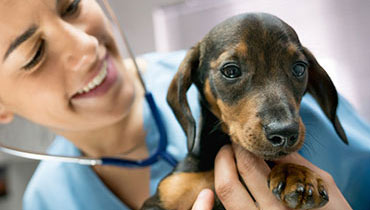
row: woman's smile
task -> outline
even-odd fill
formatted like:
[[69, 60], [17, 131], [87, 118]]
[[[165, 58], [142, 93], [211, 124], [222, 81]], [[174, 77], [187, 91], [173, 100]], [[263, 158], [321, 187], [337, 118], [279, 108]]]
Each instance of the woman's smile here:
[[103, 63], [102, 67], [100, 71], [88, 84], [78, 91], [78, 95], [79, 94], [87, 93], [94, 89], [101, 84], [106, 77], [107, 75], [107, 62], [105, 61], [103, 61]]
[[72, 99], [78, 99], [94, 97], [100, 96], [105, 94], [112, 86], [117, 79], [117, 68], [114, 63], [112, 59], [107, 52], [107, 56], [105, 56], [104, 60], [100, 63], [99, 68], [100, 66], [100, 70], [96, 72], [92, 79], [73, 96]]

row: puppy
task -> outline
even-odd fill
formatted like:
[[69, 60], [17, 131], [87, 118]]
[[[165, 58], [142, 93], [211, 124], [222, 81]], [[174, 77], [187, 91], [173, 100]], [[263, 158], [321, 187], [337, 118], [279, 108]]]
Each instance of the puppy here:
[[[237, 15], [217, 25], [195, 46], [189, 50], [170, 86], [167, 97], [168, 102], [186, 134], [189, 152], [185, 159], [164, 179], [160, 183], [156, 194], [144, 204], [143, 209], [190, 209], [200, 191], [205, 187], [214, 189], [213, 169], [215, 156], [220, 148], [230, 140], [259, 157], [268, 160], [278, 159], [300, 149], [304, 141], [305, 127], [299, 114], [300, 102], [304, 94], [308, 92], [315, 98], [343, 141], [348, 143], [343, 129], [336, 115], [338, 100], [337, 92], [330, 78], [311, 53], [301, 44], [295, 31], [287, 24], [273, 15], [261, 13]], [[327, 203], [328, 196], [325, 184], [316, 174], [306, 167], [290, 164], [275, 165], [269, 176], [268, 186], [278, 199], [290, 208], [301, 209], [309, 209], [321, 207]], [[186, 99], [186, 92], [193, 83], [199, 91], [199, 100], [201, 108], [201, 117], [197, 134], [195, 122]], [[225, 209], [217, 198], [213, 209]]]

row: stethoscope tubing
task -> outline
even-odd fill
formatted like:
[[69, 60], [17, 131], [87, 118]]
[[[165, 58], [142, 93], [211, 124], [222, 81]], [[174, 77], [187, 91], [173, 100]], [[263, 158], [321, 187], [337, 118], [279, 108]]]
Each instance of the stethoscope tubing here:
[[159, 144], [154, 154], [149, 157], [145, 159], [139, 160], [134, 160], [111, 157], [94, 158], [90, 158], [81, 156], [77, 157], [67, 156], [54, 155], [50, 155], [42, 153], [33, 152], [12, 147], [6, 146], [0, 143], [0, 151], [11, 155], [20, 157], [28, 159], [38, 160], [55, 161], [69, 163], [75, 163], [83, 165], [88, 165], [92, 166], [97, 165], [108, 165], [124, 167], [131, 168], [146, 167], [151, 165], [162, 159], [169, 163], [173, 167], [177, 165], [177, 160], [169, 154], [166, 150], [167, 144], [167, 135], [165, 127], [157, 106], [151, 93], [149, 92], [144, 95], [149, 106], [159, 133], [160, 138], [159, 140]]
[[2, 144], [0, 144], [0, 151], [5, 153], [8, 154], [19, 157], [28, 159], [39, 160], [54, 161], [70, 163], [75, 163], [83, 165], [92, 165], [90, 166], [96, 165], [100, 165], [102, 164], [102, 160], [100, 159], [84, 157], [75, 157], [67, 156], [53, 155], [49, 155], [47, 154], [24, 150], [17, 148], [6, 146]]
[[164, 123], [160, 114], [158, 108], [152, 95], [150, 92], [145, 93], [145, 97], [150, 109], [155, 122], [155, 124], [159, 132], [160, 139], [159, 140], [159, 144], [155, 153], [148, 158], [141, 160], [125, 160], [118, 158], [105, 158], [105, 157], [101, 159], [103, 165], [111, 165], [127, 167], [144, 167], [149, 166], [161, 159], [165, 160], [167, 162], [174, 167], [177, 165], [177, 160], [170, 155], [166, 150], [167, 144], [168, 144], [167, 139], [167, 133], [165, 128]]

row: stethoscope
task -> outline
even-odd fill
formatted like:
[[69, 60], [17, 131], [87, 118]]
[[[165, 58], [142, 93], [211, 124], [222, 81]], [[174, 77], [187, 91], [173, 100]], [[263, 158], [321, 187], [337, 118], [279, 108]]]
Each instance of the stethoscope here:
[[157, 128], [159, 132], [159, 143], [154, 153], [147, 158], [139, 160], [126, 159], [120, 158], [111, 157], [91, 158], [80, 156], [75, 157], [69, 156], [63, 156], [51, 155], [42, 153], [38, 153], [7, 146], [0, 143], [0, 151], [12, 155], [24, 158], [38, 160], [55, 161], [71, 163], [75, 163], [83, 165], [88, 165], [92, 166], [97, 165], [109, 165], [132, 168], [146, 167], [152, 165], [161, 159], [164, 160], [174, 167], [177, 163], [177, 160], [170, 154], [166, 150], [168, 142], [166, 130], [162, 119], [157, 106], [151, 92], [147, 91], [145, 84], [141, 75], [133, 53], [130, 47], [127, 39], [118, 23], [117, 19], [107, 0], [103, 0], [104, 5], [114, 22], [117, 26], [120, 34], [126, 46], [129, 55], [133, 61], [135, 68], [145, 92], [145, 98], [149, 106], [150, 110], [155, 122]]

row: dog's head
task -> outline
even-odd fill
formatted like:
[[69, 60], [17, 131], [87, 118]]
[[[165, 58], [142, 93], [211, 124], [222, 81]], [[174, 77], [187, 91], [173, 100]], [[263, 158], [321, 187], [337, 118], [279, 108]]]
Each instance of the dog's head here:
[[187, 102], [186, 93], [193, 82], [199, 90], [202, 103], [208, 109], [222, 122], [222, 130], [230, 136], [232, 140], [251, 152], [266, 159], [275, 159], [297, 150], [302, 146], [304, 137], [305, 129], [299, 114], [300, 102], [303, 96], [307, 91], [315, 98], [326, 115], [333, 124], [339, 136], [347, 144], [347, 139], [340, 123], [337, 118], [336, 113], [338, 98], [336, 90], [328, 75], [308, 50], [302, 46], [294, 30], [284, 22], [273, 15], [260, 13], [256, 14], [244, 14], [233, 17], [216, 26], [194, 47], [187, 54], [170, 86], [167, 99], [182, 127], [187, 135], [189, 151], [193, 149], [195, 137], [195, 123]]

